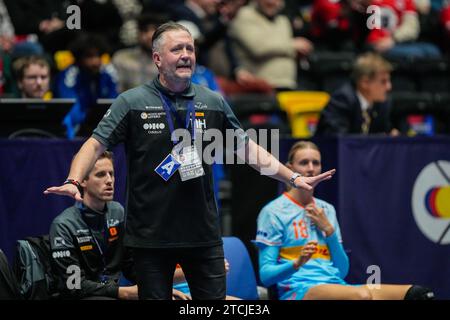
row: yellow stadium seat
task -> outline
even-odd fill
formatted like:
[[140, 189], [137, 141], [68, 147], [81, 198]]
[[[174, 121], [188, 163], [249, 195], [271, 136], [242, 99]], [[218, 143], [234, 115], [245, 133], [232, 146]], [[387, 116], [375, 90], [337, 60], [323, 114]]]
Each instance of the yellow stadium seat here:
[[101, 57], [102, 64], [105, 65], [109, 64], [111, 61], [111, 57], [108, 53], [104, 53]]
[[53, 93], [50, 91], [49, 91], [45, 93], [43, 97], [43, 100], [51, 100], [53, 97]]
[[330, 98], [328, 93], [320, 91], [287, 91], [278, 93], [277, 96], [281, 109], [287, 112], [290, 123], [293, 137], [298, 138], [309, 138], [314, 134], [319, 118], [321, 110], [326, 106]]
[[[67, 50], [61, 50], [56, 52], [55, 51], [54, 58], [58, 70], [61, 71], [65, 69], [69, 66], [75, 62], [75, 60], [71, 52]], [[101, 57], [102, 64], [105, 65], [109, 64], [111, 61], [111, 57], [108, 53], [104, 53]]]
[[54, 57], [58, 71], [61, 71], [65, 69], [70, 65], [74, 63], [74, 58], [71, 52], [67, 50], [61, 50], [55, 52]]

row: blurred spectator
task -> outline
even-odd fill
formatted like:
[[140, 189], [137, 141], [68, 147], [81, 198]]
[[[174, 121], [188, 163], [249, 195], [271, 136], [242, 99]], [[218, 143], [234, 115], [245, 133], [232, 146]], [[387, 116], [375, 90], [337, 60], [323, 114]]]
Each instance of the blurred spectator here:
[[81, 11], [81, 26], [83, 31], [92, 33], [101, 34], [105, 37], [106, 41], [111, 44], [119, 44], [119, 33], [122, 23], [122, 19], [117, 9], [112, 0], [96, 1], [98, 0], [80, 0], [82, 1], [77, 1]]
[[20, 94], [22, 98], [38, 98], [40, 99], [52, 97], [49, 91], [50, 83], [50, 67], [48, 62], [44, 58], [36, 56], [30, 56], [28, 57], [23, 57], [16, 60], [13, 64], [13, 68], [15, 73]]
[[448, 0], [430, 0], [431, 8], [435, 10], [439, 11], [444, 7], [450, 5], [450, 2], [449, 4]]
[[145, 14], [138, 18], [139, 36], [138, 35], [139, 44], [138, 46], [117, 51], [112, 58], [112, 62], [117, 71], [119, 83], [119, 89], [121, 92], [142, 84], [154, 78], [159, 73], [152, 59], [152, 37], [157, 27], [161, 24], [165, 22], [165, 17], [157, 15]]
[[4, 0], [0, 0], [0, 49], [7, 51], [7, 52], [11, 50], [14, 42], [14, 34], [15, 34], [13, 25], [12, 24], [7, 10], [3, 1]]
[[328, 50], [353, 50], [354, 48], [352, 36], [352, 11], [350, 5], [350, 1], [346, 0], [341, 1], [329, 0], [314, 0], [313, 4], [311, 22], [311, 33], [314, 38], [316, 47], [317, 47], [319, 43], [319, 47]]
[[[239, 64], [232, 48], [231, 40], [228, 33], [229, 28], [231, 23], [241, 8], [246, 2], [246, 0], [226, 0], [222, 1], [214, 0], [193, 0], [186, 2], [185, 6], [180, 6], [175, 11], [175, 16], [181, 19], [179, 22], [185, 26], [189, 26], [193, 25], [191, 32], [199, 35], [196, 38], [196, 49], [198, 49], [197, 59], [199, 63], [208, 68], [217, 76], [224, 94], [230, 94], [250, 91], [267, 92], [271, 91], [270, 85], [265, 81], [252, 75], [244, 70], [238, 68]], [[204, 68], [197, 68], [197, 74]]]
[[112, 47], [113, 52], [126, 46], [134, 45], [137, 43], [138, 31], [136, 19], [142, 12], [142, 6], [139, 0], [76, 0], [77, 5], [79, 5], [81, 12], [81, 29], [85, 32], [102, 34]]
[[431, 1], [429, 0], [414, 0], [414, 4], [418, 13], [421, 14], [427, 14], [430, 12], [431, 8]]
[[196, 65], [196, 67], [193, 75], [191, 81], [196, 84], [204, 86], [214, 91], [221, 93], [221, 90], [215, 78], [214, 74], [211, 70], [204, 66], [200, 65]]
[[414, 0], [419, 14], [421, 30], [420, 37], [420, 41], [425, 41], [435, 43], [441, 50], [441, 52], [450, 53], [450, 0]]
[[16, 58], [21, 56], [32, 55], [43, 55], [43, 49], [39, 43], [37, 43], [35, 35], [27, 35], [29, 36], [22, 35], [16, 36], [15, 30], [14, 26], [11, 21], [11, 18], [3, 0], [0, 0], [0, 50], [5, 53], [11, 54], [11, 56]]
[[117, 81], [115, 71], [113, 65], [102, 65], [102, 55], [108, 52], [108, 47], [104, 38], [98, 35], [83, 33], [75, 40], [70, 49], [75, 59], [75, 63], [64, 70], [57, 76], [55, 90], [55, 96], [61, 98], [77, 98], [76, 103], [64, 120], [64, 124], [67, 129], [67, 134], [68, 138], [73, 139], [80, 125], [85, 119], [87, 111], [89, 108], [95, 105], [98, 98], [115, 98], [117, 95]]
[[391, 88], [390, 73], [392, 70], [392, 65], [376, 53], [367, 53], [358, 57], [354, 65], [352, 77], [353, 83], [344, 85], [339, 89], [333, 93], [327, 106], [322, 110], [317, 128], [316, 135], [355, 134], [385, 133], [398, 134], [398, 130], [391, 128], [390, 118], [390, 105], [387, 100], [387, 95]]
[[68, 0], [36, 0], [32, 1], [24, 0], [4, 0], [6, 5], [17, 35], [20, 40], [27, 39], [34, 36], [38, 36], [40, 43], [44, 46], [45, 50], [52, 53], [60, 48], [64, 48], [71, 39], [72, 32], [65, 27], [65, 20], [67, 15], [66, 10], [72, 1]]
[[5, 87], [8, 77], [7, 70], [9, 71], [8, 64], [4, 62], [6, 55], [6, 53], [11, 51], [14, 41], [14, 28], [10, 20], [8, 13], [4, 4], [2, 0], [0, 0], [0, 96], [4, 93], [6, 88]]
[[229, 36], [228, 31], [231, 22], [236, 16], [238, 12], [247, 2], [246, 0], [225, 0], [223, 1], [219, 1], [218, 8], [221, 17], [227, 17], [225, 18], [219, 18], [223, 21], [226, 21], [226, 32], [222, 38], [220, 39], [212, 46], [208, 50], [207, 65], [218, 77], [235, 78], [235, 70], [238, 65], [237, 59], [232, 48], [232, 42]]
[[[216, 73], [213, 69], [203, 65], [201, 62], [197, 62], [195, 71], [192, 77], [192, 83], [201, 84], [213, 90], [222, 92], [226, 95], [250, 91], [251, 92], [255, 91], [262, 92], [270, 92], [273, 90], [267, 82], [254, 76], [249, 73], [249, 78], [246, 83], [237, 83], [227, 77], [216, 77]], [[178, 22], [189, 30], [196, 44], [195, 51], [196, 49], [196, 56], [199, 56], [201, 49], [197, 44], [202, 38], [201, 33], [196, 24], [190, 21], [183, 20]], [[235, 65], [235, 57], [229, 55], [229, 52], [223, 52], [214, 59], [217, 60], [216, 66], [219, 64], [223, 66], [228, 64]], [[224, 44], [227, 48], [229, 47], [225, 44]], [[228, 61], [224, 60], [231, 59]]]
[[438, 47], [430, 43], [422, 42], [415, 42], [418, 38], [420, 31], [420, 26], [417, 12], [413, 0], [372, 0], [371, 4], [380, 8], [381, 14], [381, 27], [375, 26], [369, 33], [367, 39], [368, 44], [376, 51], [390, 58], [436, 58], [441, 56]]
[[3, 67], [3, 61], [4, 60], [0, 59], [0, 96], [2, 96], [4, 91], [4, 83], [5, 81]]
[[282, 13], [287, 16], [290, 20], [293, 28], [294, 36], [308, 36], [311, 30], [310, 29], [313, 0], [285, 0], [285, 5], [283, 9]]
[[3, 0], [0, 0], [0, 94], [12, 95], [18, 95], [18, 89], [14, 80], [12, 68], [12, 61], [20, 57], [32, 55], [42, 55], [44, 51], [41, 45], [37, 42], [36, 36], [16, 36], [14, 27], [11, 21], [11, 17]]
[[174, 5], [171, 9], [174, 21], [189, 21], [195, 24], [200, 32], [200, 36], [196, 42], [199, 49], [199, 55], [197, 59], [202, 65], [210, 66], [208, 59], [208, 53], [210, 49], [220, 41], [225, 39], [229, 23], [235, 16], [237, 12], [244, 2], [244, 0], [226, 0], [222, 1], [216, 0], [187, 0], [181, 5]]
[[[428, 42], [436, 44], [443, 52], [442, 39], [442, 29], [439, 20], [440, 9], [433, 8], [430, 0], [414, 0], [414, 4], [415, 4], [418, 15], [420, 26], [420, 32], [419, 37], [417, 41], [422, 42]], [[445, 1], [447, 0], [440, 0]]]
[[303, 57], [308, 56], [313, 50], [313, 45], [308, 39], [300, 37], [294, 38], [291, 25], [288, 18], [280, 13], [284, 4], [284, 0], [256, 0], [255, 2], [244, 7], [239, 11], [235, 19], [232, 21], [230, 29], [230, 36], [233, 42], [233, 47], [236, 53], [240, 69], [237, 73], [237, 80], [241, 81], [243, 76], [248, 78], [252, 76], [260, 77], [269, 83], [273, 88], [281, 90], [288, 89], [295, 89], [297, 86], [297, 56], [299, 55]]
[[447, 53], [450, 53], [450, 1], [445, 8], [444, 6], [441, 11], [440, 17], [440, 21], [442, 26], [444, 35], [444, 39], [443, 41], [445, 49]]
[[140, 0], [141, 3], [143, 7], [143, 13], [153, 13], [157, 12], [163, 14], [167, 14], [172, 11], [172, 8], [179, 6], [184, 4], [184, 0], [171, 0], [170, 2], [166, 0]]
[[137, 19], [142, 12], [142, 6], [138, 0], [115, 0], [113, 2], [117, 9], [122, 19], [122, 24], [120, 28], [119, 34], [119, 38], [122, 44], [126, 46], [136, 45], [138, 42], [138, 24]]

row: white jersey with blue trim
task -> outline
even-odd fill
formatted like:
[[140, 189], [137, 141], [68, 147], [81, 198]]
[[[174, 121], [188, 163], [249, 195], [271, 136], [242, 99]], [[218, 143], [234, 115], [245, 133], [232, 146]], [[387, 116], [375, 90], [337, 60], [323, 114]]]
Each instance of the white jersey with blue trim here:
[[[270, 246], [279, 247], [278, 263], [281, 264], [297, 259], [303, 247], [310, 241], [314, 240], [318, 242], [318, 251], [312, 255], [311, 259], [288, 278], [278, 283], [278, 287], [280, 292], [280, 296], [288, 292], [294, 292], [298, 286], [313, 286], [321, 283], [346, 284], [339, 275], [339, 270], [333, 264], [328, 246], [325, 239], [325, 234], [312, 224], [310, 219], [306, 215], [306, 211], [303, 206], [294, 199], [287, 193], [285, 193], [272, 201], [263, 208], [258, 217], [257, 224], [257, 233], [255, 243], [259, 246]], [[330, 204], [317, 198], [313, 198], [313, 201], [316, 206], [323, 209], [328, 219], [334, 228], [339, 241], [342, 242], [340, 230], [336, 216], [335, 208]]]

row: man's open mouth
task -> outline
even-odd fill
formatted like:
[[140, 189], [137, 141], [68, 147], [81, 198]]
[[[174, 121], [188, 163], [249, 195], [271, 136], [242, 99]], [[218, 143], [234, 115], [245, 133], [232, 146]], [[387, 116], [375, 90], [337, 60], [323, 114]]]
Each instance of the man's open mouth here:
[[190, 71], [191, 70], [191, 66], [177, 66], [177, 70], [189, 70]]

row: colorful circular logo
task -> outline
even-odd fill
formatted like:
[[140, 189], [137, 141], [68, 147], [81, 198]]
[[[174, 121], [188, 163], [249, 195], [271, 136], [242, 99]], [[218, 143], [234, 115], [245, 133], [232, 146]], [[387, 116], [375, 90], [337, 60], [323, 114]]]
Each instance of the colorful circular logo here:
[[450, 185], [445, 187], [435, 187], [430, 189], [427, 194], [425, 198], [425, 204], [429, 213], [435, 217], [440, 218], [450, 219]]
[[412, 209], [415, 220], [419, 228], [426, 237], [432, 241], [439, 244], [450, 244], [450, 162], [446, 161], [436, 161], [425, 166], [419, 174], [414, 184], [412, 196]]

